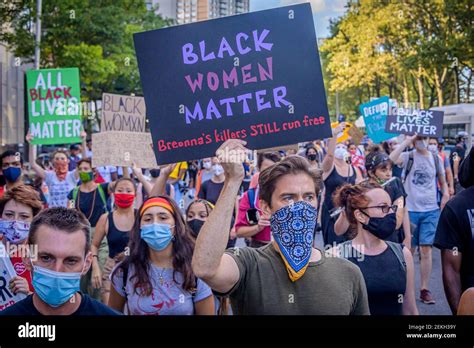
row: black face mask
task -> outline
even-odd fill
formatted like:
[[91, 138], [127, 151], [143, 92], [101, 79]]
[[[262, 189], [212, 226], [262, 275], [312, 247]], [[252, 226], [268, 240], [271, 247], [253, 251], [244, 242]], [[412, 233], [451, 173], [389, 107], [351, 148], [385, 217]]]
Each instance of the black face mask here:
[[310, 161], [315, 161], [317, 159], [317, 155], [315, 154], [311, 154], [307, 156]]
[[192, 234], [196, 239], [201, 229], [205, 222], [205, 221], [198, 219], [192, 219], [194, 220], [190, 220], [187, 222], [192, 231]]
[[151, 176], [154, 178], [155, 178], [159, 177], [160, 173], [160, 169], [150, 169], [149, 171]]
[[363, 228], [371, 233], [375, 236], [383, 240], [387, 239], [389, 237], [395, 232], [396, 226], [396, 213], [390, 213], [383, 217], [371, 217], [362, 211], [362, 213], [370, 218], [367, 224], [362, 224]]

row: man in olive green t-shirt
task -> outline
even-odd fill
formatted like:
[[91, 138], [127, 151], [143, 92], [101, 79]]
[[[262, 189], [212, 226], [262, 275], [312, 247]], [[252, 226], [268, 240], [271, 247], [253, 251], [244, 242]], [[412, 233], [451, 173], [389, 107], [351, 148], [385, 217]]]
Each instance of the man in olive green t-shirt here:
[[[317, 214], [316, 208], [320, 182], [319, 176], [310, 170], [308, 161], [299, 156], [291, 156], [262, 172], [259, 179], [260, 195], [260, 206], [264, 213], [272, 216], [270, 225], [274, 239], [272, 243], [258, 249], [248, 248], [236, 248], [225, 251], [231, 221], [233, 204], [238, 193], [244, 174], [239, 157], [245, 155], [245, 141], [233, 139], [225, 142], [216, 153], [226, 173], [225, 184], [215, 208], [202, 228], [197, 239], [193, 259], [193, 270], [196, 276], [204, 280], [214, 291], [223, 295], [230, 295], [235, 314], [272, 315], [369, 315], [369, 310], [365, 282], [359, 268], [344, 259], [325, 256], [321, 250], [313, 248], [313, 235]], [[232, 163], [226, 160], [225, 155], [230, 156]]]

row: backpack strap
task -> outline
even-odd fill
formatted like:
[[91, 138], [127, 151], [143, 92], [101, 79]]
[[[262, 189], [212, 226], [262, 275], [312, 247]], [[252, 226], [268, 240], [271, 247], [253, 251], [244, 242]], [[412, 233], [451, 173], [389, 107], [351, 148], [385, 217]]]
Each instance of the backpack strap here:
[[390, 248], [394, 253], [405, 272], [407, 272], [407, 267], [405, 259], [403, 253], [403, 245], [401, 244], [390, 241], [385, 241]]
[[409, 154], [409, 156], [407, 164], [405, 168], [405, 171], [403, 179], [403, 184], [404, 184], [408, 177], [408, 175], [410, 172], [413, 166], [414, 160], [414, 155], [413, 151], [410, 151]]
[[248, 191], [248, 198], [250, 206], [250, 209], [255, 209], [255, 188], [250, 188]]
[[107, 205], [107, 201], [105, 195], [105, 193], [100, 183], [97, 187], [101, 200], [104, 205], [104, 210], [108, 213], [109, 211]]

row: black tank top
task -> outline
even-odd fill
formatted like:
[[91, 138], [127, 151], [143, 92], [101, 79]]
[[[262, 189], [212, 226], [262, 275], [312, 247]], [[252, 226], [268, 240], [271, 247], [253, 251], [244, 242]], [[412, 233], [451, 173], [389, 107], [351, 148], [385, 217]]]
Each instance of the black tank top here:
[[356, 173], [355, 168], [351, 165], [353, 173], [350, 177], [344, 177], [339, 174], [335, 166], [330, 174], [324, 181], [325, 189], [325, 193], [324, 204], [328, 210], [334, 209], [334, 205], [332, 200], [332, 196], [336, 189], [346, 183], [355, 184], [356, 178]]
[[118, 230], [114, 223], [113, 216], [113, 212], [108, 214], [108, 229], [107, 238], [109, 250], [109, 257], [112, 258], [124, 251], [129, 241], [129, 235], [130, 231], [122, 231]]
[[402, 315], [402, 305], [406, 290], [406, 272], [392, 249], [387, 245], [386, 250], [378, 255], [371, 256], [358, 253], [356, 249], [352, 247], [353, 255], [347, 259], [357, 265], [360, 269], [363, 275], [367, 289], [369, 306], [371, 315]]

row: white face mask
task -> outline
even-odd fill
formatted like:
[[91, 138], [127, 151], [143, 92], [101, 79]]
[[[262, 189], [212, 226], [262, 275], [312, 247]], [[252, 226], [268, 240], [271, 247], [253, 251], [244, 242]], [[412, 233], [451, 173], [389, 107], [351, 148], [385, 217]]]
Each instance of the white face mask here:
[[209, 169], [210, 169], [212, 165], [211, 162], [203, 162], [203, 168], [208, 170]]
[[428, 150], [434, 154], [436, 154], [438, 149], [437, 150], [437, 145], [431, 144], [432, 145], [428, 145]]
[[422, 150], [427, 149], [428, 143], [428, 141], [426, 140], [417, 140], [415, 144], [416, 148], [420, 150]]
[[215, 175], [218, 176], [219, 176], [224, 173], [224, 170], [222, 166], [218, 164], [217, 164], [213, 166], [213, 170]]
[[346, 148], [342, 147], [337, 147], [334, 154], [335, 158], [343, 160], [348, 153]]

